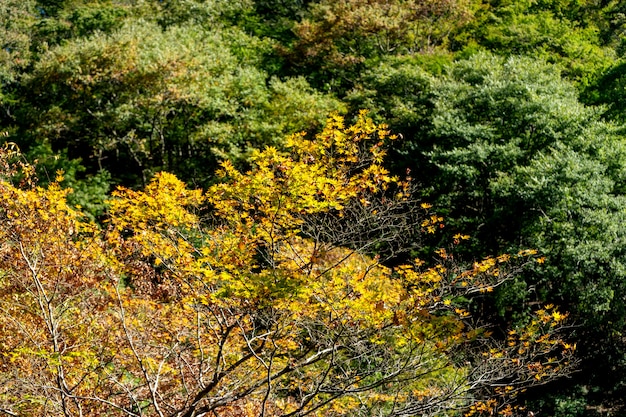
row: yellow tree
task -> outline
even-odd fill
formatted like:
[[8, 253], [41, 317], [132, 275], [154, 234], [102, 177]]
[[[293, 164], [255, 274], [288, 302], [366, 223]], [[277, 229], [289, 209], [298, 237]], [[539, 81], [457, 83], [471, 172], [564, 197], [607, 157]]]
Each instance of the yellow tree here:
[[[497, 341], [484, 332], [484, 324], [456, 304], [456, 300], [491, 290], [517, 271], [513, 267], [534, 254], [529, 253], [485, 259], [466, 270], [454, 265], [446, 251], [439, 251], [440, 263], [427, 268], [420, 262], [389, 269], [375, 253], [392, 254], [402, 249], [419, 224], [426, 233], [433, 232], [443, 219], [428, 212], [429, 207], [411, 201], [410, 182], [392, 176], [382, 167], [386, 141], [394, 139], [384, 127], [375, 125], [362, 114], [353, 126], [344, 126], [342, 117], [331, 117], [325, 129], [312, 140], [297, 134], [288, 140], [289, 152], [268, 148], [252, 155], [252, 169], [244, 173], [225, 162], [220, 173], [224, 180], [204, 193], [188, 190], [170, 174], [159, 174], [144, 192], [118, 189], [111, 204], [111, 230], [109, 235], [128, 278], [118, 296], [124, 331], [119, 342], [134, 351], [120, 369], [131, 371], [150, 394], [153, 410], [170, 415], [192, 416], [210, 412], [252, 415], [367, 415], [378, 411], [389, 415], [430, 414], [449, 408], [468, 406], [483, 397], [491, 402], [477, 402], [471, 412], [491, 411], [526, 386], [546, 381], [568, 370], [572, 348], [553, 336], [564, 318], [558, 311], [543, 312], [525, 328], [512, 330], [508, 338]], [[201, 221], [191, 207], [205, 206], [208, 219]], [[148, 311], [150, 319], [136, 321]], [[176, 384], [184, 379], [184, 390]]]
[[191, 417], [204, 415], [251, 416], [433, 415], [446, 410], [464, 408], [469, 413], [511, 413], [510, 402], [519, 390], [553, 379], [571, 370], [573, 349], [557, 336], [565, 317], [551, 305], [538, 311], [534, 320], [499, 339], [489, 336], [486, 323], [471, 315], [461, 302], [489, 291], [519, 272], [520, 265], [535, 258], [532, 252], [486, 259], [464, 268], [442, 249], [430, 266], [419, 260], [396, 267], [386, 267], [388, 258], [407, 248], [423, 234], [436, 231], [443, 219], [430, 212], [430, 206], [411, 200], [411, 180], [391, 176], [383, 166], [386, 142], [395, 138], [362, 114], [354, 125], [345, 127], [343, 119], [335, 115], [314, 139], [302, 134], [289, 137], [287, 153], [270, 147], [253, 155], [250, 170], [242, 173], [226, 162], [219, 173], [223, 180], [206, 191], [190, 190], [171, 174], [159, 173], [142, 192], [119, 188], [110, 202], [108, 225], [101, 234], [64, 203], [65, 190], [15, 187], [8, 173], [3, 180], [2, 233], [8, 243], [3, 246], [1, 325], [14, 336], [3, 343], [0, 374], [8, 386], [0, 395], [2, 411], [10, 415], [106, 415]]
[[102, 321], [109, 296], [99, 287], [107, 275], [107, 268], [99, 229], [83, 221], [78, 211], [67, 206], [66, 197], [69, 191], [60, 188], [61, 175], [46, 189], [34, 186], [33, 168], [20, 161], [20, 154], [10, 146], [5, 146], [0, 152], [0, 325], [2, 336], [0, 344], [0, 363], [2, 387], [0, 391], [0, 411], [9, 415], [84, 415], [87, 403], [83, 397], [89, 397], [97, 385], [102, 365], [109, 354], [106, 349], [106, 328], [106, 320]]

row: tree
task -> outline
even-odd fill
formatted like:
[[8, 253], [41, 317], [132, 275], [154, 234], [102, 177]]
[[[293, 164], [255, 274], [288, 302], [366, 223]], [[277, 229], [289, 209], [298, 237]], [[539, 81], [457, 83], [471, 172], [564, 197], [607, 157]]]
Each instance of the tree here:
[[[303, 79], [271, 80], [266, 73], [256, 67], [267, 43], [235, 29], [206, 30], [197, 25], [171, 26], [163, 30], [154, 22], [129, 19], [120, 29], [110, 34], [100, 32], [86, 38], [76, 38], [52, 49], [40, 59], [22, 85], [20, 96], [23, 104], [15, 123], [19, 128], [13, 138], [29, 149], [45, 138], [56, 153], [67, 149], [68, 159], [80, 159], [91, 174], [103, 169], [110, 171], [114, 181], [132, 185], [144, 184], [154, 172], [165, 169], [205, 185], [219, 159], [227, 158], [241, 164], [252, 149], [266, 145], [294, 130], [313, 129], [321, 125], [326, 113], [342, 108], [336, 99], [313, 91]], [[299, 112], [297, 118], [279, 110], [301, 105], [307, 109]]]
[[217, 0], [186, 0], [182, 1], [167, 0], [160, 1], [155, 5], [157, 9], [155, 12], [156, 19], [164, 28], [188, 24], [200, 25], [208, 28], [213, 25], [220, 25], [227, 21], [235, 19], [241, 14], [252, 10], [253, 4], [253, 0], [240, 0], [225, 2]]
[[584, 87], [593, 81], [601, 71], [613, 61], [615, 41], [611, 35], [618, 30], [606, 28], [608, 22], [616, 22], [615, 10], [616, 6], [592, 0], [505, 1], [487, 2], [478, 9], [472, 22], [463, 28], [456, 38], [455, 50], [466, 49], [469, 53], [483, 48], [500, 56], [527, 55], [540, 58], [561, 65], [564, 75]]
[[[610, 382], [599, 369], [614, 367], [623, 353], [623, 343], [613, 338], [622, 332], [624, 323], [624, 304], [620, 296], [624, 282], [624, 256], [621, 243], [623, 239], [624, 142], [622, 128], [601, 118], [604, 108], [583, 105], [579, 100], [575, 86], [561, 78], [556, 66], [525, 57], [501, 58], [486, 53], [453, 63], [441, 78], [422, 76], [422, 94], [410, 93], [404, 108], [414, 105], [422, 113], [396, 111], [392, 105], [398, 121], [425, 127], [412, 137], [407, 134], [406, 161], [426, 161], [422, 178], [432, 196], [448, 218], [449, 235], [464, 230], [474, 236], [470, 253], [514, 252], [525, 247], [537, 248], [547, 258], [541, 268], [496, 290], [491, 311], [506, 321], [518, 319], [536, 302], [549, 299], [572, 313], [580, 325], [575, 334], [579, 341], [579, 352], [584, 358], [581, 383], [609, 384], [604, 393], [620, 385], [621, 371], [612, 371], [616, 379]], [[402, 95], [396, 93], [390, 99], [400, 103]], [[398, 67], [408, 73], [411, 67]]]
[[[54, 184], [47, 188], [14, 184], [33, 169], [11, 170], [16, 154], [5, 151], [0, 233], [3, 238], [0, 325], [14, 336], [3, 341], [0, 369], [4, 390], [0, 395], [1, 411], [9, 415], [58, 415], [197, 416], [211, 411], [225, 415], [433, 415], [445, 410], [466, 408], [469, 414], [497, 412], [512, 414], [511, 400], [524, 387], [544, 383], [571, 371], [573, 347], [559, 337], [566, 316], [551, 305], [539, 310], [529, 321], [497, 337], [490, 334], [480, 316], [470, 314], [467, 303], [482, 296], [517, 274], [524, 263], [537, 261], [533, 251], [485, 259], [465, 268], [442, 248], [431, 266], [420, 260], [390, 268], [375, 254], [380, 240], [387, 249], [415, 230], [412, 220], [419, 220], [426, 234], [436, 230], [443, 219], [429, 211], [430, 205], [411, 201], [410, 182], [390, 175], [382, 165], [387, 142], [394, 137], [361, 114], [355, 125], [345, 127], [340, 116], [331, 117], [323, 131], [311, 140], [301, 133], [288, 138], [288, 154], [271, 147], [254, 153], [249, 171], [241, 172], [225, 161], [220, 172], [223, 180], [205, 192], [189, 189], [171, 174], [158, 173], [142, 192], [119, 187], [110, 203], [108, 227], [101, 232], [64, 203], [66, 191]], [[378, 225], [366, 239], [349, 241], [372, 223]], [[205, 220], [196, 209], [208, 204]], [[342, 220], [359, 212], [360, 217]]]
[[[581, 126], [600, 128], [595, 122], [600, 110], [584, 106], [578, 101], [576, 89], [569, 83], [561, 79], [557, 67], [536, 59], [521, 57], [508, 59], [482, 53], [449, 65], [441, 76], [430, 74], [413, 60], [389, 60], [363, 74], [359, 87], [350, 95], [350, 101], [379, 108], [380, 117], [392, 121], [393, 128], [403, 132], [406, 140], [396, 146], [395, 171], [420, 170], [420, 179], [432, 198], [436, 198], [449, 219], [448, 224], [456, 231], [472, 231], [474, 237], [484, 245], [483, 254], [508, 248], [499, 246], [509, 233], [512, 240], [517, 240], [521, 207], [495, 195], [493, 184], [516, 167], [528, 165], [538, 153], [546, 152], [558, 142], [579, 146], [583, 139]], [[506, 204], [501, 208], [496, 208], [496, 204]]]
[[[461, 209], [450, 213], [459, 220], [465, 216], [476, 225], [480, 224], [485, 237], [492, 236], [492, 250], [522, 238], [524, 245], [530, 245], [556, 258], [580, 252], [572, 248], [580, 242], [605, 242], [606, 237], [599, 237], [618, 219], [608, 220], [605, 226], [595, 227], [583, 220], [588, 214], [599, 219], [618, 214], [623, 206], [620, 195], [625, 183], [620, 167], [624, 157], [623, 141], [618, 127], [600, 121], [601, 110], [580, 104], [573, 86], [563, 81], [542, 64], [523, 59], [504, 59], [482, 56], [456, 65], [451, 74], [454, 81], [441, 84], [435, 93], [435, 110], [431, 133], [434, 145], [428, 155], [439, 171], [438, 182], [443, 185], [440, 203]], [[558, 224], [553, 216], [558, 216], [569, 224], [569, 231], [555, 232], [566, 245], [558, 250], [550, 244], [547, 233]], [[580, 261], [559, 263], [560, 274], [568, 265], [580, 272]], [[569, 273], [567, 278], [548, 280], [563, 285], [575, 276]], [[593, 257], [603, 257], [610, 252], [599, 251]], [[583, 274], [588, 277], [598, 274], [590, 269]], [[590, 303], [596, 311], [602, 303]], [[473, 230], [469, 223], [464, 223], [468, 230]], [[587, 237], [574, 237], [583, 232]], [[621, 256], [608, 256], [617, 261]]]
[[[69, 207], [65, 200], [69, 190], [53, 183], [46, 189], [34, 186], [33, 167], [23, 164], [20, 156], [14, 149], [5, 146], [0, 153], [2, 171], [0, 185], [0, 214], [2, 218], [0, 258], [0, 327], [5, 335], [0, 346], [2, 354], [1, 370], [0, 412], [7, 415], [80, 415], [89, 410], [76, 396], [87, 396], [97, 383], [97, 372], [101, 372], [108, 355], [106, 348], [107, 344], [106, 313], [109, 298], [100, 286], [108, 269], [98, 230], [94, 225], [83, 221], [79, 212]], [[100, 314], [103, 321], [94, 320]]]
[[2, 114], [0, 114], [0, 120], [4, 120], [10, 114], [9, 97], [4, 96], [7, 94], [7, 87], [16, 81], [20, 72], [30, 64], [31, 54], [31, 44], [32, 40], [29, 34], [35, 24], [34, 9], [34, 2], [30, 1], [15, 1], [3, 0], [0, 4], [0, 105], [2, 109]]
[[308, 74], [315, 77], [318, 84], [347, 89], [354, 83], [363, 63], [367, 60], [393, 55], [410, 55], [430, 53], [446, 47], [453, 33], [472, 19], [476, 2], [468, 0], [430, 1], [381, 1], [344, 0], [311, 2], [305, 17], [293, 27], [297, 38], [289, 48], [284, 48], [286, 56], [298, 66], [306, 66]]

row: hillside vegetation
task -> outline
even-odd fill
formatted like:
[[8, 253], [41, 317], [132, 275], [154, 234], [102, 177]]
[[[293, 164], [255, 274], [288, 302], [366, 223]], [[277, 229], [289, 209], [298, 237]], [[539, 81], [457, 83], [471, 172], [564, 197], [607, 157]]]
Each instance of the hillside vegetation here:
[[0, 414], [15, 416], [427, 416], [534, 415], [566, 417], [618, 416], [626, 413], [626, 51], [626, 7], [623, 2], [605, 0], [0, 0], [0, 371]]

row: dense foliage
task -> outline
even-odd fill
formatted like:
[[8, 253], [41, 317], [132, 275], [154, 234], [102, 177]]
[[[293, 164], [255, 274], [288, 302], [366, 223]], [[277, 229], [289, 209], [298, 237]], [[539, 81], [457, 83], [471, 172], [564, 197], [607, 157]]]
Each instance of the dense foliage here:
[[[436, 415], [512, 413], [524, 406], [540, 415], [576, 416], [619, 415], [626, 412], [626, 249], [626, 153], [625, 130], [626, 6], [617, 0], [0, 0], [0, 139], [4, 144], [0, 177], [0, 327], [4, 335], [0, 348], [0, 412], [9, 415], [196, 415], [212, 411], [229, 415]], [[570, 327], [556, 335], [567, 310]], [[548, 383], [577, 366], [569, 379]]]
[[[437, 251], [440, 261], [428, 267], [420, 260], [390, 268], [368, 255], [369, 246], [381, 243], [392, 245], [415, 233], [413, 221], [419, 221], [427, 234], [442, 220], [411, 200], [410, 183], [391, 176], [382, 164], [388, 132], [362, 116], [354, 126], [344, 127], [342, 118], [334, 117], [313, 141], [297, 134], [288, 139], [289, 155], [270, 147], [251, 156], [252, 169], [242, 173], [225, 161], [219, 174], [224, 179], [206, 192], [191, 190], [170, 173], [157, 173], [142, 192], [120, 187], [113, 193], [105, 228], [98, 228], [65, 203], [68, 190], [60, 188], [61, 174], [46, 189], [36, 186], [31, 166], [19, 164], [20, 154], [7, 147], [3, 150], [2, 194], [0, 324], [5, 334], [2, 342], [0, 408], [8, 415], [117, 415], [194, 416], [214, 412], [223, 415], [310, 415], [329, 416], [436, 414], [466, 407], [470, 413], [513, 413], [512, 401], [521, 390], [571, 372], [575, 365], [574, 346], [560, 338], [566, 316], [552, 305], [536, 310], [526, 325], [518, 325], [501, 338], [490, 337], [487, 322], [467, 311], [465, 304], [515, 276], [519, 263], [533, 258], [535, 250], [485, 259], [465, 269], [444, 250]], [[212, 207], [212, 222], [203, 221], [193, 210], [204, 203]], [[367, 222], [370, 234], [364, 237], [360, 222]], [[18, 187], [11, 181], [20, 176]]]

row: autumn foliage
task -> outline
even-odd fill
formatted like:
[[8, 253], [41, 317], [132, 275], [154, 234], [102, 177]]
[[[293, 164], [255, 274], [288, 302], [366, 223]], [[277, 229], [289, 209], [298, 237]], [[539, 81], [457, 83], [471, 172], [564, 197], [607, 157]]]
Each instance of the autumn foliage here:
[[308, 16], [294, 26], [294, 31], [297, 39], [290, 54], [297, 64], [310, 64], [318, 61], [322, 67], [349, 67], [363, 62], [368, 58], [390, 54], [404, 54], [431, 53], [450, 42], [453, 32], [461, 28], [471, 20], [478, 4], [470, 0], [432, 0], [410, 1], [352, 0], [329, 1], [323, 0], [310, 6]]
[[[315, 139], [299, 133], [287, 139], [287, 153], [271, 147], [255, 152], [245, 173], [226, 161], [219, 172], [222, 181], [207, 190], [191, 190], [170, 173], [158, 173], [142, 191], [118, 188], [110, 199], [107, 219], [102, 227], [85, 220], [78, 208], [67, 205], [68, 190], [60, 187], [61, 176], [45, 189], [36, 185], [31, 169], [16, 150], [5, 148], [1, 154], [0, 203], [0, 327], [4, 336], [0, 344], [0, 413], [24, 416], [56, 415], [197, 416], [212, 412], [224, 416], [287, 416], [432, 415], [448, 410], [466, 410], [467, 414], [512, 414], [518, 392], [572, 371], [574, 347], [560, 338], [567, 316], [550, 305], [538, 310], [528, 322], [498, 337], [471, 307], [471, 303], [522, 271], [525, 263], [540, 260], [533, 251], [484, 259], [467, 266], [457, 261], [449, 250], [440, 249], [432, 258], [398, 265], [387, 262], [400, 252], [406, 253], [422, 234], [435, 232], [443, 220], [427, 204], [412, 200], [412, 180], [393, 176], [382, 166], [387, 143], [395, 137], [361, 113], [355, 125], [345, 126], [343, 118], [333, 115]], [[468, 238], [457, 234], [455, 244]]]

